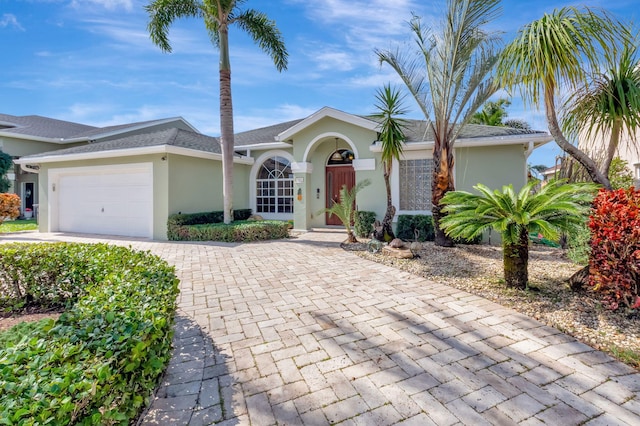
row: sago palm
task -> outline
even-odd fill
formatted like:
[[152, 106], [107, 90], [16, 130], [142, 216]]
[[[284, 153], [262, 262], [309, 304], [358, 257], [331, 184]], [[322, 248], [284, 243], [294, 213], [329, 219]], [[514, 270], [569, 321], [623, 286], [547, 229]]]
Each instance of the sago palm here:
[[392, 223], [396, 210], [392, 203], [390, 179], [394, 160], [399, 161], [402, 154], [405, 139], [404, 130], [406, 126], [406, 121], [400, 118], [408, 112], [403, 105], [404, 97], [398, 90], [393, 88], [389, 85], [385, 85], [383, 88], [378, 90], [376, 94], [376, 105], [377, 112], [369, 116], [379, 122], [380, 128], [378, 138], [382, 144], [382, 149], [381, 156], [387, 200], [387, 207], [383, 221], [380, 235], [375, 235], [375, 238], [382, 241], [395, 238], [392, 227]]
[[556, 100], [561, 91], [576, 92], [587, 80], [587, 69], [599, 70], [602, 60], [616, 51], [630, 36], [625, 26], [611, 17], [606, 12], [587, 8], [562, 7], [523, 27], [515, 39], [505, 49], [498, 65], [498, 75], [501, 81], [507, 88], [519, 87], [524, 103], [537, 107], [544, 105], [547, 120], [550, 132], [559, 146], [585, 168], [593, 181], [609, 188], [610, 184], [606, 174], [599, 170], [595, 161], [586, 153], [569, 141], [563, 132], [558, 119]]
[[382, 50], [376, 51], [381, 63], [387, 63], [395, 70], [417, 103], [429, 124], [434, 140], [433, 156], [434, 166], [432, 185], [432, 210], [435, 227], [435, 244], [441, 246], [453, 246], [453, 241], [441, 230], [440, 221], [443, 216], [440, 205], [441, 198], [449, 191], [454, 190], [454, 158], [453, 145], [464, 126], [468, 123], [472, 116], [499, 88], [492, 75], [497, 59], [497, 44], [500, 40], [500, 33], [487, 31], [485, 27], [501, 13], [500, 0], [448, 0], [445, 15], [437, 28], [426, 28], [422, 26], [420, 18], [416, 16], [409, 22], [418, 50], [409, 52]]
[[347, 242], [356, 244], [357, 240], [353, 230], [356, 201], [356, 197], [359, 191], [372, 183], [368, 178], [359, 182], [349, 190], [346, 185], [343, 185], [340, 190], [340, 195], [339, 202], [333, 203], [330, 208], [323, 209], [320, 213], [328, 212], [330, 216], [334, 215], [344, 224], [347, 234]]
[[229, 27], [235, 25], [250, 35], [263, 51], [270, 55], [278, 71], [286, 70], [288, 62], [288, 54], [280, 32], [273, 21], [263, 13], [252, 9], [241, 10], [239, 6], [247, 0], [154, 0], [145, 7], [150, 17], [148, 28], [151, 40], [165, 52], [172, 52], [168, 36], [170, 26], [179, 18], [198, 18], [202, 20], [213, 44], [219, 49], [220, 55], [219, 63], [220, 119], [223, 178], [224, 222], [228, 224], [233, 220], [233, 167], [234, 133], [231, 85], [231, 69], [229, 51]]
[[474, 186], [478, 194], [464, 191], [454, 191], [447, 193], [441, 202], [447, 215], [441, 221], [445, 230], [451, 237], [474, 238], [489, 229], [494, 229], [500, 233], [502, 239], [504, 278], [507, 286], [523, 289], [527, 286], [528, 274], [529, 232], [539, 232], [549, 239], [557, 239], [561, 232], [571, 232], [585, 223], [597, 186], [591, 183], [566, 184], [562, 181], [552, 181], [537, 192], [532, 192], [537, 182], [532, 181], [516, 193], [511, 185], [493, 191], [481, 184]]

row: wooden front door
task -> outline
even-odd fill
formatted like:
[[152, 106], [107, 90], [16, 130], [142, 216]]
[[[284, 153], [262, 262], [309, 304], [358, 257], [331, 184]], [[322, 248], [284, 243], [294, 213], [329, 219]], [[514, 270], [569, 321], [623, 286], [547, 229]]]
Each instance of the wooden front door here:
[[[334, 166], [326, 166], [326, 207], [330, 208], [334, 203], [339, 201], [340, 197], [340, 190], [345, 183], [349, 190], [355, 186], [355, 172], [352, 165], [338, 165]], [[337, 216], [326, 213], [326, 225], [343, 225]]]

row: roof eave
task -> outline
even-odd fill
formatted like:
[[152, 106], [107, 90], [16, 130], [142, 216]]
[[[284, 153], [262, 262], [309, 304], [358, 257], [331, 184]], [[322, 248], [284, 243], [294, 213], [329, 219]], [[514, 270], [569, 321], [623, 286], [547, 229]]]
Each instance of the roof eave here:
[[[168, 145], [157, 145], [153, 146], [93, 152], [44, 156], [40, 157], [23, 157], [13, 161], [17, 164], [37, 164], [100, 159], [123, 157], [156, 154], [174, 154], [207, 159], [222, 160], [222, 154]], [[252, 165], [254, 161], [253, 158], [245, 157], [234, 157], [234, 163]]]

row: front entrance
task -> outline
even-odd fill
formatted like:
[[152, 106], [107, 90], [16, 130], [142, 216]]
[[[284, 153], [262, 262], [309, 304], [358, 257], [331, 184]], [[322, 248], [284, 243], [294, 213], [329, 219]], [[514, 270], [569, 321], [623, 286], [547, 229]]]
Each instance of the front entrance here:
[[[352, 165], [348, 164], [349, 165], [326, 165], [326, 207], [329, 208], [336, 202], [340, 201], [340, 190], [345, 183], [349, 190], [355, 186], [355, 172]], [[336, 215], [330, 215], [326, 212], [326, 225], [342, 225], [342, 223]]]

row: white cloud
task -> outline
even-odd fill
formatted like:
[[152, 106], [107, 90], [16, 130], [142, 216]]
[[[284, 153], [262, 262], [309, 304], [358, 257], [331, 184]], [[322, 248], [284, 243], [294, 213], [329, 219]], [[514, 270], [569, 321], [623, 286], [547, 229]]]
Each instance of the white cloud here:
[[101, 6], [109, 10], [116, 10], [121, 8], [128, 11], [132, 11], [134, 7], [134, 0], [71, 0], [71, 6], [75, 8], [79, 8], [86, 5], [96, 5]]
[[15, 28], [21, 31], [25, 31], [25, 30], [18, 21], [15, 15], [6, 13], [5, 12], [0, 19], [0, 28], [11, 27]]

